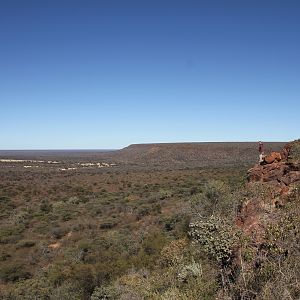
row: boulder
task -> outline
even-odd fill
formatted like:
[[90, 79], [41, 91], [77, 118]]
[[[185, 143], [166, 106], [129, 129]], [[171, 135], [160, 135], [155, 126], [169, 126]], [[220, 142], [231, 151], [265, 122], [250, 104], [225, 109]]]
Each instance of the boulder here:
[[286, 165], [278, 163], [273, 163], [272, 166], [272, 168], [265, 168], [265, 171], [262, 177], [262, 181], [266, 182], [273, 181], [280, 181], [281, 179], [288, 170], [288, 168]]
[[282, 159], [281, 153], [277, 152], [273, 152], [270, 154], [265, 156], [264, 158], [264, 162], [267, 164], [272, 164], [274, 162], [280, 162]]
[[280, 181], [280, 180], [285, 174], [289, 172], [289, 167], [287, 164], [274, 162], [275, 163], [264, 165], [256, 165], [248, 171], [248, 181], [251, 182], [264, 181], [262, 182], [276, 181]]

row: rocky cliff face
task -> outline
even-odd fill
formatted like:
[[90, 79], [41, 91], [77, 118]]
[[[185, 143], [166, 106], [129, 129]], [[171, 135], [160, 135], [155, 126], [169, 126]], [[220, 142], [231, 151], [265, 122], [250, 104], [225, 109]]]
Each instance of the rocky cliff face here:
[[290, 156], [294, 148], [300, 144], [299, 140], [286, 145], [282, 151], [277, 153], [273, 152], [265, 157], [264, 162], [256, 165], [248, 171], [248, 180], [247, 189], [252, 192], [250, 197], [241, 205], [236, 222], [243, 232], [252, 238], [254, 242], [258, 243], [262, 240], [265, 227], [272, 221], [272, 213], [278, 208], [283, 207], [289, 199], [294, 190], [296, 182], [300, 182], [300, 162]]
[[[245, 187], [243, 200], [238, 210], [236, 224], [242, 233], [245, 244], [241, 244], [235, 251], [233, 262], [236, 286], [240, 282], [241, 290], [236, 294], [240, 295], [244, 293], [246, 298], [233, 297], [232, 299], [274, 299], [274, 297], [283, 294], [282, 289], [291, 294], [300, 295], [300, 286], [293, 283], [299, 280], [297, 262], [300, 238], [299, 228], [300, 208], [299, 202], [300, 198], [300, 140], [286, 145], [280, 153], [270, 154], [261, 164], [257, 164], [248, 171], [248, 182]], [[268, 293], [273, 296], [259, 298], [263, 293]], [[292, 297], [283, 299], [297, 299]], [[253, 294], [250, 289], [255, 290]], [[269, 279], [273, 276], [273, 281]]]

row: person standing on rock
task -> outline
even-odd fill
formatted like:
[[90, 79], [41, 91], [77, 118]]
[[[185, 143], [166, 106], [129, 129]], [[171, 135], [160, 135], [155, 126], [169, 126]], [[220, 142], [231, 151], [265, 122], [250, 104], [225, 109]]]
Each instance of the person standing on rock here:
[[262, 141], [259, 141], [259, 163], [261, 164], [264, 160], [264, 156], [263, 145]]

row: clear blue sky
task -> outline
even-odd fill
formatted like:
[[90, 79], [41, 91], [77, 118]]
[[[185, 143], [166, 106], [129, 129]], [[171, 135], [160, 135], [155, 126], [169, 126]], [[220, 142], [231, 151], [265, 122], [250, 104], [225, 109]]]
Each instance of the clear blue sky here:
[[300, 1], [253, 0], [161, 1], [48, 0], [1, 0], [0, 5], [0, 149], [119, 148], [132, 143], [198, 141], [248, 141], [263, 140], [286, 141], [300, 137]]

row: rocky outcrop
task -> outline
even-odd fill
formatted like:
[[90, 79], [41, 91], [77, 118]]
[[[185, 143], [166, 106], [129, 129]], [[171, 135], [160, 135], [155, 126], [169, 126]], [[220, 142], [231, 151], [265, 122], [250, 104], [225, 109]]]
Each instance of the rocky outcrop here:
[[[239, 289], [236, 293], [238, 296], [229, 299], [256, 299], [257, 293], [249, 292], [248, 284], [258, 292], [262, 287], [262, 282], [267, 270], [275, 270], [270, 268], [270, 261], [273, 262], [272, 268], [276, 268], [276, 262], [280, 261], [288, 256], [290, 251], [289, 244], [282, 243], [282, 237], [292, 233], [292, 239], [295, 239], [294, 231], [297, 231], [298, 223], [293, 221], [291, 215], [286, 216], [286, 212], [297, 202], [292, 203], [292, 201], [299, 201], [300, 188], [300, 140], [287, 144], [281, 152], [274, 152], [266, 156], [266, 158], [261, 164], [257, 164], [248, 171], [248, 181], [241, 195], [245, 197], [238, 209], [236, 220], [236, 226], [240, 229], [243, 242], [234, 249], [231, 268], [235, 284], [242, 287], [243, 297], [240, 297], [241, 293]], [[286, 227], [282, 227], [284, 223]]]
[[252, 241], [253, 243], [258, 249], [263, 240], [265, 229], [269, 224], [273, 222], [273, 214], [275, 210], [284, 206], [289, 200], [295, 184], [300, 181], [300, 164], [293, 161], [290, 157], [290, 153], [294, 146], [299, 146], [300, 142], [298, 141], [287, 144], [281, 152], [273, 152], [265, 157], [263, 164], [257, 164], [248, 171], [248, 181], [246, 189], [250, 195], [240, 206], [236, 220], [236, 224]]
[[300, 180], [300, 165], [292, 163], [281, 161], [283, 162], [275, 162], [271, 164], [261, 165], [256, 165], [248, 171], [248, 183], [255, 182], [277, 183], [278, 185], [283, 187], [288, 186], [293, 183]]
[[265, 165], [260, 165], [258, 164], [256, 165], [248, 171], [248, 181], [251, 182], [259, 182], [257, 181], [264, 182], [268, 182], [276, 180], [276, 181], [280, 182], [281, 178], [288, 173], [290, 167], [286, 164], [281, 162], [278, 162], [274, 163]]
[[293, 146], [293, 143], [289, 143], [285, 145], [285, 147], [279, 152], [272, 152], [264, 156], [262, 162], [260, 163], [261, 165], [270, 164], [278, 162], [285, 161], [288, 159], [290, 152]]
[[280, 152], [271, 152], [271, 154], [265, 156], [263, 160], [264, 163], [269, 164], [276, 162], [280, 162], [282, 159], [282, 157]]
[[261, 164], [257, 164], [252, 168], [248, 172], [248, 184], [250, 185], [255, 182], [263, 182], [270, 186], [274, 189], [279, 190], [286, 192], [287, 188], [293, 183], [300, 181], [300, 164], [293, 162], [289, 160], [289, 154], [294, 145], [298, 144], [298, 142], [287, 144], [281, 152], [273, 152], [270, 154], [265, 156], [264, 160]]

